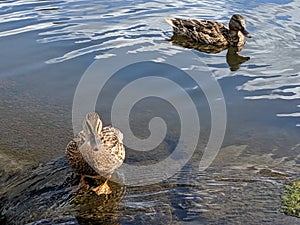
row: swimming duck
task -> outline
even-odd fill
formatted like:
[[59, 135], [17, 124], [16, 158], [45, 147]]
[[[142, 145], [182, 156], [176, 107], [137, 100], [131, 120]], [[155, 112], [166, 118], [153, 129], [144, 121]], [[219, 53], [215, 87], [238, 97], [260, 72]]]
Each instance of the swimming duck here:
[[106, 177], [106, 181], [101, 185], [92, 189], [97, 195], [113, 193], [107, 183], [115, 169], [121, 166], [125, 158], [125, 149], [122, 141], [123, 139], [123, 135], [120, 130], [111, 126], [103, 127], [99, 115], [95, 112], [89, 112], [86, 116], [83, 122], [83, 130], [72, 140], [68, 144], [66, 151], [67, 160], [72, 169], [77, 173], [81, 175], [79, 186], [85, 185], [84, 178], [85, 176], [95, 178]]
[[246, 28], [244, 17], [238, 14], [234, 14], [231, 18], [228, 27], [223, 24], [219, 22], [204, 20], [201, 21], [193, 19], [165, 18], [165, 20], [172, 26], [175, 34], [181, 35], [186, 37], [194, 41], [205, 45], [224, 46], [241, 46], [245, 44], [244, 36], [248, 38], [252, 38]]

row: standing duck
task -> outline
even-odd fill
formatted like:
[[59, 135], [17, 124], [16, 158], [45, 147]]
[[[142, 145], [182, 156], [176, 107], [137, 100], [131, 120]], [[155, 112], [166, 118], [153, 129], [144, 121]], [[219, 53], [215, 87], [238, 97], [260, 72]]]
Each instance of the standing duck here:
[[102, 127], [102, 122], [100, 119], [98, 114], [94, 112], [89, 112], [86, 116], [83, 122], [83, 130], [74, 139], [70, 141], [66, 149], [66, 154], [68, 162], [72, 169], [77, 173], [81, 175], [79, 186], [84, 185], [84, 176], [95, 178], [106, 177], [106, 181], [101, 185], [92, 189], [97, 195], [113, 193], [107, 183], [115, 169], [121, 166], [125, 158], [125, 149], [122, 141], [123, 139], [123, 134], [118, 129], [111, 126]]
[[172, 26], [175, 34], [180, 35], [186, 37], [192, 41], [200, 43], [204, 45], [223, 46], [242, 46], [246, 43], [244, 37], [252, 38], [246, 29], [246, 25], [243, 16], [238, 14], [234, 14], [231, 18], [228, 27], [223, 24], [219, 22], [205, 20], [201, 21], [193, 19], [165, 18], [165, 20]]

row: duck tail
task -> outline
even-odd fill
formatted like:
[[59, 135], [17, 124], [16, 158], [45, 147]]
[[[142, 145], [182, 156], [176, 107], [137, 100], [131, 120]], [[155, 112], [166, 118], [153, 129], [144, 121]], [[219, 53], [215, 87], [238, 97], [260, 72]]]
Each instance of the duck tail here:
[[165, 18], [165, 21], [173, 27], [176, 27], [172, 18]]

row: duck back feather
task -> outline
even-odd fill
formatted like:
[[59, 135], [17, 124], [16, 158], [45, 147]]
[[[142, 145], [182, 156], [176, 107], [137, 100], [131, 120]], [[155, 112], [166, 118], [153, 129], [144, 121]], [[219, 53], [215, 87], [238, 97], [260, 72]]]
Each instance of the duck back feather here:
[[228, 43], [227, 38], [229, 29], [224, 24], [217, 22], [204, 20], [200, 21], [193, 19], [166, 18], [168, 19], [165, 20], [173, 27], [174, 33], [184, 36], [185, 36], [197, 42], [208, 45], [228, 45]]

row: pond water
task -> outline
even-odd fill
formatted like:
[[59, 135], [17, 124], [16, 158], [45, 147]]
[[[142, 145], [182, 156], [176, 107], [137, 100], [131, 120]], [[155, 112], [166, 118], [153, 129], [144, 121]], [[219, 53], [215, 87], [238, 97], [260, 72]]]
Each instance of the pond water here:
[[[0, 2], [0, 58], [0, 109], [1, 113], [0, 160], [1, 224], [185, 224], [300, 224], [300, 219], [285, 215], [281, 210], [281, 195], [285, 183], [299, 177], [300, 147], [300, 62], [300, 1], [278, 0], [250, 1], [197, 1], [193, 0], [175, 1], [135, 1], [131, 0], [115, 1], [62, 0], [56, 1], [5, 0]], [[79, 129], [74, 122], [74, 96], [78, 93], [90, 93], [102, 89], [98, 99], [83, 98], [79, 102], [82, 109], [88, 111], [94, 102], [105, 124], [113, 124], [115, 118], [123, 118], [122, 109], [112, 116], [112, 106], [120, 91], [129, 84], [148, 77], [137, 89], [127, 88], [131, 97], [124, 101], [121, 108], [137, 96], [138, 102], [132, 107], [129, 118], [132, 134], [123, 129], [127, 165], [152, 165], [168, 156], [179, 144], [182, 157], [189, 161], [165, 179], [161, 173], [154, 173], [151, 178], [161, 182], [151, 183], [146, 175], [141, 181], [145, 186], [135, 186], [112, 181], [113, 195], [98, 197], [89, 191], [77, 193], [69, 192], [66, 188], [77, 183], [78, 179], [67, 165], [64, 153], [67, 143], [73, 136], [73, 128]], [[231, 15], [236, 13], [244, 15], [251, 37], [238, 55], [228, 50], [210, 54], [169, 42], [172, 35], [172, 29], [163, 18], [174, 17], [208, 19], [228, 23]], [[180, 108], [187, 111], [195, 110], [201, 126], [193, 152], [181, 145], [182, 125], [180, 121]], [[156, 147], [140, 144], [140, 149], [149, 147], [151, 151], [137, 151], [130, 147], [137, 139], [130, 139], [133, 135], [146, 141], [152, 132], [151, 125], [154, 117], [161, 117], [167, 126], [159, 126], [158, 133], [166, 127], [166, 136]], [[220, 135], [218, 140], [222, 144], [215, 159], [206, 170], [199, 170], [199, 164], [214, 130]], [[82, 79], [92, 65], [99, 73], [98, 83], [90, 83], [78, 92]], [[106, 73], [110, 69], [120, 68], [103, 87], [102, 82]], [[188, 71], [198, 72], [199, 85], [187, 75]], [[174, 89], [164, 83], [167, 78], [182, 88]], [[190, 96], [194, 106], [190, 106], [183, 97], [182, 90]], [[149, 89], [158, 94], [143, 99], [138, 97], [150, 93]], [[226, 108], [218, 108], [220, 99], [225, 103]], [[176, 104], [172, 104], [158, 96], [174, 100]], [[187, 131], [192, 137], [195, 132], [187, 126]], [[155, 80], [154, 76], [165, 79]], [[197, 121], [188, 121], [194, 125]]]

